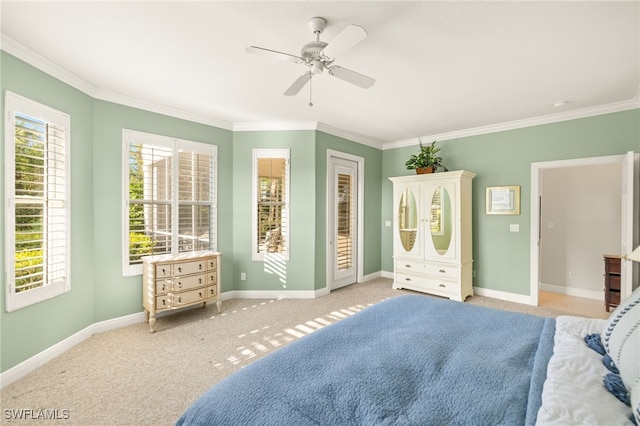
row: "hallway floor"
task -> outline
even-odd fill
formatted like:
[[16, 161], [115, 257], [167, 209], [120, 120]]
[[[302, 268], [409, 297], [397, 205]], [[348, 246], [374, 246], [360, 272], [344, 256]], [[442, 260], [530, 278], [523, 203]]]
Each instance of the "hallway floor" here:
[[561, 310], [565, 312], [569, 312], [573, 315], [593, 318], [608, 319], [611, 312], [606, 311], [603, 300], [598, 300], [586, 298], [565, 295], [563, 294], [544, 291], [540, 291], [539, 296], [539, 306]]

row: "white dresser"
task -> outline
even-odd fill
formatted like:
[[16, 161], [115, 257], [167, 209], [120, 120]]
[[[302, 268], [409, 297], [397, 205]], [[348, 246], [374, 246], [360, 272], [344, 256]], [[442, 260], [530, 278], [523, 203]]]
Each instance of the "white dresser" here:
[[197, 251], [174, 255], [143, 256], [143, 302], [145, 313], [151, 332], [155, 332], [156, 314], [159, 312], [181, 308], [201, 303], [205, 307], [208, 301], [216, 300], [218, 313], [221, 309], [221, 257], [222, 253], [210, 251]]
[[388, 178], [393, 182], [394, 225], [393, 230], [394, 279], [393, 288], [397, 289], [404, 288], [437, 295], [460, 301], [473, 294], [472, 279], [473, 274], [472, 243], [472, 216], [471, 191], [474, 174], [467, 171], [448, 172]]

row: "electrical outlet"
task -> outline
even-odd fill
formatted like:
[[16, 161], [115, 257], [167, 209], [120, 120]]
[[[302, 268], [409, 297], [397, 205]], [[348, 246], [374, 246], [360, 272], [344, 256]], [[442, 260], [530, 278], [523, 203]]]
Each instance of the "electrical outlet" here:
[[246, 280], [246, 273], [242, 272], [240, 275], [240, 279], [242, 280]]

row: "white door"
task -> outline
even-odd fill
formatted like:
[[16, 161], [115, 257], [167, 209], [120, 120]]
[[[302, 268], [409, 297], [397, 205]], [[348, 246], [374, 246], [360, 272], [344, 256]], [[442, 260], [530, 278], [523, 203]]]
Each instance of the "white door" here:
[[[629, 255], [633, 250], [637, 244], [637, 238], [634, 238], [634, 230], [638, 229], [637, 216], [634, 223], [634, 182], [637, 178], [634, 179], [634, 166], [636, 154], [630, 152], [625, 155], [622, 163], [621, 190], [621, 207], [622, 212], [621, 225], [621, 249], [620, 253], [623, 255]], [[629, 260], [623, 259], [621, 266], [621, 298], [622, 300], [629, 296], [633, 290], [632, 286], [633, 272], [633, 262]]]
[[331, 290], [355, 283], [357, 279], [357, 263], [358, 217], [358, 162], [331, 156], [328, 166], [329, 179], [328, 196], [328, 203], [329, 269], [329, 286]]

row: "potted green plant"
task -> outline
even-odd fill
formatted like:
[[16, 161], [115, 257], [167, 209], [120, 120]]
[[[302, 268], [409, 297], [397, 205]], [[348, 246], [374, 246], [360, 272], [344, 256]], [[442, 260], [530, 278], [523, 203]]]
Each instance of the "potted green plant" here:
[[406, 161], [405, 166], [410, 170], [415, 169], [417, 174], [435, 173], [439, 167], [446, 171], [448, 170], [442, 163], [442, 157], [438, 156], [437, 154], [441, 149], [435, 146], [436, 141], [433, 141], [431, 144], [423, 145], [421, 140], [419, 139], [420, 151], [417, 155], [413, 154], [411, 155], [409, 160]]

